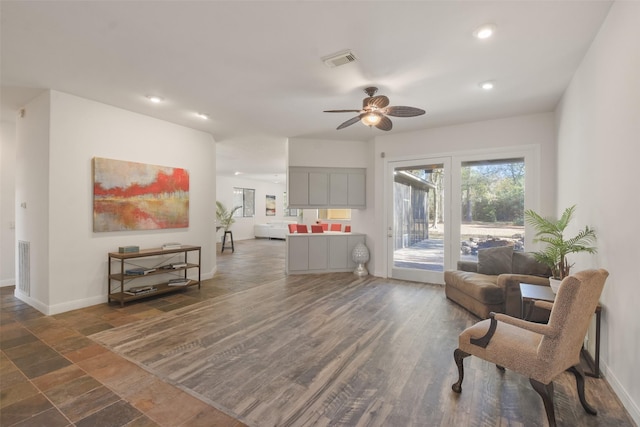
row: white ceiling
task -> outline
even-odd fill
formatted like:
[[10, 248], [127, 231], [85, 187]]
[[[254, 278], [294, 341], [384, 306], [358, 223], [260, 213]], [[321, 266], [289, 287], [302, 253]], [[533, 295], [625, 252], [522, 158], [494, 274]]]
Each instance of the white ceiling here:
[[[355, 113], [322, 113], [326, 109], [360, 109], [364, 87], [374, 85], [395, 104], [426, 109], [427, 115], [411, 118], [393, 118], [392, 133], [553, 110], [611, 6], [611, 1], [268, 1], [1, 1], [1, 52], [2, 120], [13, 120], [18, 109], [43, 90], [50, 88], [212, 133], [217, 143], [217, 173], [243, 172], [249, 177], [277, 180], [285, 176], [285, 140], [290, 137], [367, 140], [384, 132], [358, 123], [337, 132], [336, 127]], [[359, 61], [336, 68], [327, 68], [320, 57], [350, 48]], [[479, 41], [471, 35], [475, 28], [488, 22], [497, 25], [497, 34], [490, 40]], [[497, 87], [489, 93], [479, 89], [479, 82], [494, 79]], [[163, 104], [153, 106], [144, 96], [153, 93], [166, 98]], [[212, 119], [204, 121], [193, 113], [206, 112]]]

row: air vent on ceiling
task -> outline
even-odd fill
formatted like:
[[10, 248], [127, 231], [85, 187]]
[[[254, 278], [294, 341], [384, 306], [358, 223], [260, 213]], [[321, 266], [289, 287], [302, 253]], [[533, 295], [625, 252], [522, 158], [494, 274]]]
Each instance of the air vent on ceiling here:
[[338, 53], [327, 56], [322, 58], [322, 60], [326, 66], [332, 68], [350, 63], [356, 61], [356, 57], [350, 50], [346, 50]]

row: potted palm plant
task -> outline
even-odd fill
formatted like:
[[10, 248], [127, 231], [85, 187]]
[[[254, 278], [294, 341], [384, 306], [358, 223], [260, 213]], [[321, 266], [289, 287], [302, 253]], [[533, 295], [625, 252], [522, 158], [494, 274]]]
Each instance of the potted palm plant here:
[[237, 210], [241, 208], [241, 206], [237, 206], [230, 210], [220, 201], [216, 201], [216, 219], [217, 225], [216, 230], [222, 228], [225, 232], [228, 231], [231, 226], [235, 221], [233, 216]]
[[532, 253], [536, 260], [548, 266], [552, 273], [550, 280], [552, 290], [556, 293], [560, 282], [570, 274], [570, 270], [573, 265], [568, 263], [567, 254], [585, 252], [593, 254], [597, 252], [595, 245], [596, 234], [594, 229], [586, 226], [571, 238], [565, 238], [564, 233], [574, 214], [577, 205], [573, 205], [565, 210], [558, 220], [543, 217], [532, 210], [525, 210], [526, 222], [536, 230], [534, 241], [546, 243], [546, 247], [539, 251]]

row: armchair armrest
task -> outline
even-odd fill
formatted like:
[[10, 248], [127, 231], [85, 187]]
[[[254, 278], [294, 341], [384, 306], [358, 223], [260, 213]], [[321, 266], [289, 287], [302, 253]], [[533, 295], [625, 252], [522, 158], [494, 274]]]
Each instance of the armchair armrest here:
[[547, 324], [542, 324], [528, 321], [510, 316], [505, 314], [497, 313], [495, 316], [496, 320], [533, 332], [552, 338], [554, 338], [558, 333], [558, 331]]
[[527, 283], [537, 285], [549, 286], [549, 282], [548, 278], [538, 276], [519, 274], [502, 274], [498, 276], [497, 282], [497, 286], [503, 289], [505, 297], [504, 298], [505, 303], [504, 312], [505, 313], [513, 317], [517, 317], [520, 315], [521, 307], [521, 302], [520, 283]]
[[484, 348], [486, 348], [490, 342], [496, 331], [497, 327], [499, 321], [536, 333], [552, 338], [556, 336], [558, 332], [556, 329], [552, 328], [546, 324], [531, 322], [499, 313], [491, 312], [489, 315], [490, 321], [490, 325], [486, 334], [479, 338], [471, 338], [470, 340], [471, 344]]
[[536, 300], [533, 302], [535, 307], [537, 307], [545, 309], [549, 311], [551, 311], [553, 307], [554, 304], [552, 302], [539, 300]]

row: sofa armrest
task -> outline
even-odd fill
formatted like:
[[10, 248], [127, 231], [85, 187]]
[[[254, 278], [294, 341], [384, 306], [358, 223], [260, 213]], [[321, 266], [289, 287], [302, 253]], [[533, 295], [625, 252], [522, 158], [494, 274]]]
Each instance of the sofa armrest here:
[[477, 262], [473, 261], [463, 261], [461, 260], [457, 262], [457, 269], [462, 271], [473, 272], [477, 272]]
[[521, 302], [520, 283], [525, 283], [544, 286], [549, 286], [549, 282], [548, 278], [538, 276], [518, 274], [502, 274], [498, 276], [497, 282], [497, 286], [503, 289], [505, 297], [504, 298], [505, 304], [504, 311], [507, 315], [515, 317], [520, 317], [521, 313]]

